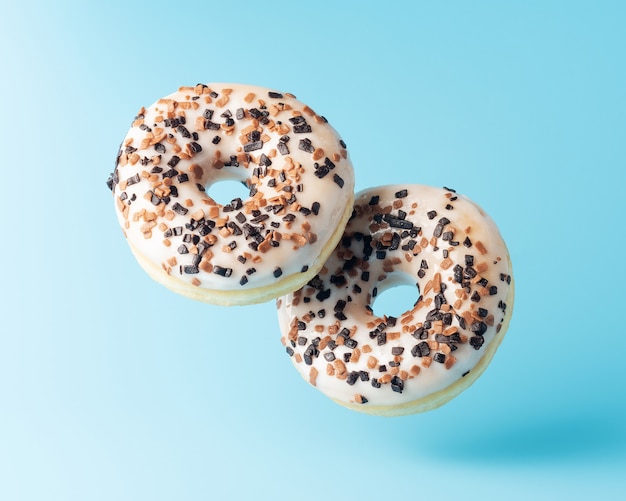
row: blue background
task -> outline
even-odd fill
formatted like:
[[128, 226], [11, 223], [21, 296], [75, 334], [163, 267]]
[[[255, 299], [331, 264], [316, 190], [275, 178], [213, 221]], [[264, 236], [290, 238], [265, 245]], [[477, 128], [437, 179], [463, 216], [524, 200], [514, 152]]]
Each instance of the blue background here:
[[[623, 310], [626, 105], [626, 3], [617, 1], [255, 2], [240, 0], [233, 2], [7, 2], [0, 17], [1, 274], [0, 329], [0, 500], [384, 499], [391, 494], [416, 499], [618, 499], [626, 494], [626, 413]], [[183, 85], [214, 81], [251, 83], [293, 93], [329, 119], [347, 142], [356, 170], [357, 189], [390, 183], [418, 183], [453, 187], [480, 203], [498, 223], [511, 251], [517, 283], [515, 311], [507, 337], [485, 375], [454, 401], [432, 413], [389, 419], [357, 415], [330, 402], [297, 376], [282, 348], [273, 303], [231, 309], [191, 302], [152, 282], [136, 264], [116, 223], [111, 195], [105, 185], [120, 142], [137, 110]], [[389, 292], [388, 304], [406, 300]]]

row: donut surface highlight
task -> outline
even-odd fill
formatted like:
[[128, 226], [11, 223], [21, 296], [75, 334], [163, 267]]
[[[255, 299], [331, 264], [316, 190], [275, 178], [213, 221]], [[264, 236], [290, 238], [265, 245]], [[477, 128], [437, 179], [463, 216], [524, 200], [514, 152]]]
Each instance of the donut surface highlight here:
[[[402, 415], [434, 409], [453, 398], [475, 381], [491, 360], [507, 329], [513, 306], [512, 268], [507, 248], [495, 224], [483, 210], [467, 198], [448, 188], [441, 189], [419, 185], [395, 185], [364, 190], [356, 196], [353, 214], [337, 247], [320, 272], [302, 288], [276, 300], [283, 343], [293, 363], [304, 379], [335, 401], [353, 410], [380, 415]], [[375, 315], [372, 306], [375, 297], [386, 289], [399, 284], [416, 284], [415, 306], [397, 317]]]
[[[354, 174], [345, 144], [325, 118], [289, 94], [249, 85], [212, 83], [184, 87], [139, 112], [121, 145], [115, 169], [107, 183], [113, 193], [118, 220], [138, 262], [151, 277], [174, 291], [195, 299], [222, 305], [252, 304], [268, 300], [300, 287], [316, 274], [337, 243], [352, 211]], [[249, 189], [249, 197], [221, 205], [206, 193], [211, 185], [222, 180], [239, 180]]]

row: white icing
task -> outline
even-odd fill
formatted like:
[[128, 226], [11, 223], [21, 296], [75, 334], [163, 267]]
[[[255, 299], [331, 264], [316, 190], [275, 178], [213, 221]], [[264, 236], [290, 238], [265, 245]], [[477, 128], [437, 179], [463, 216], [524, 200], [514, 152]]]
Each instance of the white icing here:
[[[113, 179], [113, 190], [119, 222], [134, 250], [170, 275], [186, 283], [213, 290], [250, 290], [274, 284], [280, 278], [302, 273], [303, 266], [312, 266], [336, 228], [340, 226], [354, 189], [354, 174], [347, 152], [335, 130], [319, 115], [289, 94], [270, 95], [271, 90], [244, 84], [213, 84], [184, 87], [141, 111], [122, 143]], [[229, 212], [195, 185], [208, 188], [213, 182], [234, 178], [255, 186], [258, 193], [243, 201], [243, 207]], [[228, 217], [228, 224], [235, 223], [242, 234], [228, 226], [221, 228], [216, 224], [207, 235], [199, 228], [186, 228], [198, 215], [215, 222]], [[256, 251], [249, 247], [252, 239], [243, 228], [245, 224], [252, 224], [266, 242]], [[324, 164], [326, 158], [333, 162], [327, 176], [317, 176], [315, 164]], [[303, 215], [299, 208], [311, 210], [316, 202], [320, 204], [318, 214]], [[201, 258], [196, 257], [202, 246], [195, 245], [193, 239], [210, 245]], [[246, 152], [244, 143], [256, 142], [262, 147]], [[240, 166], [222, 166], [236, 156]], [[309, 152], [302, 150], [299, 143], [310, 140]], [[280, 143], [285, 136], [289, 137], [286, 154]], [[185, 119], [181, 128], [166, 120]], [[254, 222], [253, 210], [259, 210], [262, 221]], [[268, 210], [268, 206], [285, 205], [280, 212]], [[229, 271], [230, 277], [219, 275], [217, 266]], [[156, 141], [165, 148], [164, 154], [154, 149]], [[168, 166], [175, 155], [181, 159], [173, 167]], [[151, 192], [162, 198], [169, 196], [165, 204], [152, 196]], [[245, 223], [235, 219], [240, 212], [245, 216]], [[182, 183], [179, 174], [188, 175], [189, 181]], [[183, 245], [188, 249], [186, 255], [178, 251]], [[172, 167], [177, 174], [164, 176]], [[300, 117], [304, 120], [303, 124], [291, 123]], [[267, 113], [267, 117], [253, 118], [259, 113]], [[280, 171], [285, 171], [285, 182], [280, 179]], [[244, 110], [245, 117], [238, 116], [238, 110]], [[291, 192], [283, 191], [285, 186], [291, 186]], [[285, 221], [285, 216], [294, 218], [292, 222]], [[140, 182], [131, 184], [137, 175]], [[178, 194], [171, 192], [170, 182]]]
[[[507, 249], [494, 222], [476, 205], [466, 198], [448, 190], [417, 185], [399, 185], [367, 189], [356, 196], [355, 214], [346, 227], [343, 239], [319, 275], [320, 282], [312, 281], [301, 289], [277, 300], [282, 339], [295, 366], [303, 377], [332, 399], [353, 404], [357, 395], [366, 398], [365, 406], [392, 406], [415, 401], [447, 388], [478, 364], [490, 343], [497, 341], [498, 329], [511, 309], [502, 306], [511, 285], [511, 268]], [[371, 310], [372, 296], [375, 287], [380, 291], [394, 283], [416, 283], [423, 297], [416, 307], [398, 317], [393, 327], [387, 318], [376, 317]], [[405, 229], [392, 227], [381, 218], [385, 212], [397, 218], [400, 210], [406, 212], [406, 219], [422, 229], [417, 236], [403, 235]], [[457, 349], [448, 353], [442, 351], [443, 344], [435, 345], [435, 334], [448, 329], [456, 331], [463, 341], [452, 343]], [[472, 323], [481, 321], [484, 343], [477, 350], [469, 343], [474, 334], [469, 321], [462, 328], [458, 316], [469, 318], [473, 312]], [[462, 278], [462, 284], [455, 281], [455, 265], [462, 266], [466, 274], [472, 274], [465, 262], [465, 255], [474, 256], [473, 270], [480, 269], [475, 278]], [[432, 320], [427, 339], [416, 339], [413, 333], [426, 323], [428, 314], [434, 315], [452, 314], [436, 322]], [[421, 342], [430, 343], [430, 367], [422, 365], [426, 358], [411, 352]], [[379, 389], [372, 386], [372, 379], [380, 379], [396, 371], [396, 390], [401, 385], [402, 392], [393, 391], [392, 382], [383, 383]], [[333, 350], [326, 342], [339, 340], [343, 328], [350, 330], [349, 338], [356, 348], [341, 344]], [[377, 337], [370, 337], [376, 326], [384, 322], [388, 324], [383, 330], [388, 340], [380, 345]], [[373, 253], [364, 259], [364, 239], [357, 239], [358, 233], [372, 237]], [[440, 274], [445, 303], [437, 310], [436, 275]], [[377, 242], [389, 241], [395, 232], [400, 238], [380, 248], [384, 251], [384, 259], [377, 258]], [[348, 377], [340, 376], [336, 362], [326, 360], [333, 357], [344, 363]], [[431, 240], [442, 217], [449, 219], [438, 238]], [[339, 301], [346, 301], [342, 312], [346, 319], [338, 319], [334, 311]], [[345, 277], [346, 283], [338, 286], [330, 282], [333, 275]], [[358, 376], [351, 386], [348, 382], [353, 371], [368, 377], [365, 382]], [[318, 289], [332, 292], [327, 299], [317, 300]], [[423, 260], [428, 266], [421, 279], [418, 275]], [[404, 348], [400, 358], [394, 357], [392, 348]], [[345, 270], [353, 255], [357, 258], [351, 271]], [[434, 360], [435, 353], [446, 356], [443, 364]], [[361, 280], [363, 270], [369, 271], [370, 281]], [[394, 195], [406, 189], [409, 195], [400, 199]], [[485, 319], [478, 316], [478, 307], [487, 311]], [[367, 366], [371, 356], [378, 360], [374, 367]], [[380, 196], [378, 205], [370, 205], [373, 196]], [[311, 348], [316, 338], [321, 341], [316, 350]], [[474, 293], [481, 294], [478, 302], [471, 299]], [[440, 265], [444, 260], [444, 250], [451, 261]], [[438, 213], [431, 220], [427, 214], [431, 211]], [[478, 282], [482, 279], [488, 280], [485, 288]], [[413, 375], [413, 366], [419, 367], [419, 374]], [[326, 373], [330, 364], [335, 374]], [[357, 362], [354, 357], [357, 350], [361, 353]], [[350, 356], [352, 360], [346, 362], [343, 356]], [[379, 370], [381, 365], [386, 365], [386, 371]], [[319, 311], [326, 310], [322, 319]]]

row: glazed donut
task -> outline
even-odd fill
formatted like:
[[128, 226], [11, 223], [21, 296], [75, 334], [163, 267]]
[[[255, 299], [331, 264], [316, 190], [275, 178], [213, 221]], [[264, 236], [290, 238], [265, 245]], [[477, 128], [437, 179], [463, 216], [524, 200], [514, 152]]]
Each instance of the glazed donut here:
[[[486, 368], [506, 332], [512, 311], [513, 295], [512, 271], [508, 251], [495, 224], [481, 208], [453, 190], [416, 185], [395, 185], [365, 190], [357, 195], [352, 217], [339, 244], [320, 272], [302, 288], [276, 300], [283, 343], [294, 365], [304, 378], [330, 398], [351, 409], [377, 415], [402, 415], [434, 409], [457, 395], [471, 384]], [[378, 293], [398, 284], [416, 284], [419, 291], [413, 308], [397, 317], [375, 315], [371, 306]]]
[[[354, 174], [345, 144], [325, 118], [289, 94], [254, 86], [235, 84], [199, 84], [192, 87], [185, 87], [139, 111], [121, 145], [114, 171], [106, 182], [113, 193], [118, 220], [138, 262], [152, 278], [174, 291], [197, 300], [223, 305], [251, 304], [269, 300], [300, 287], [315, 276], [338, 242], [352, 210], [354, 183]], [[240, 180], [250, 190], [247, 199], [236, 198], [226, 204], [217, 203], [206, 193], [209, 186], [223, 180]]]

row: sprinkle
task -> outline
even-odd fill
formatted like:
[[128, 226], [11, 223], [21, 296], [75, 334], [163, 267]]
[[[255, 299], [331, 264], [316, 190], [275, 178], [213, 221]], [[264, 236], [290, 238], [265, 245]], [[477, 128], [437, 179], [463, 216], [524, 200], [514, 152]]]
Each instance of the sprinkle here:
[[391, 387], [394, 392], [402, 393], [404, 386], [404, 381], [402, 381], [402, 379], [397, 376], [393, 376], [391, 380]]
[[435, 353], [434, 357], [433, 355], [433, 360], [439, 363], [444, 363], [446, 358], [446, 355], [442, 353]]
[[225, 277], [230, 277], [232, 273], [232, 269], [231, 268], [227, 268], [216, 265], [213, 268], [213, 272], [218, 275]]
[[339, 175], [335, 174], [334, 173], [333, 181], [341, 188], [343, 188], [344, 184], [344, 181]]
[[407, 192], [406, 188], [395, 193], [395, 197], [398, 198], [403, 198], [407, 196], [408, 194], [408, 190]]
[[281, 268], [280, 267], [276, 267], [273, 273], [274, 277], [277, 278], [281, 276], [282, 274], [283, 273]]

